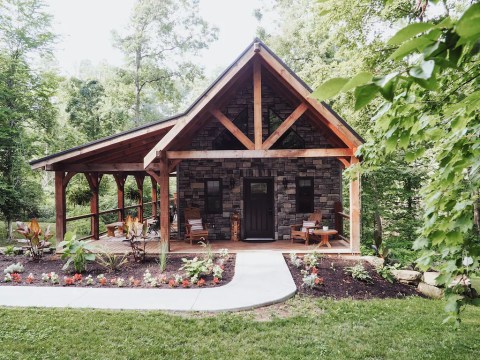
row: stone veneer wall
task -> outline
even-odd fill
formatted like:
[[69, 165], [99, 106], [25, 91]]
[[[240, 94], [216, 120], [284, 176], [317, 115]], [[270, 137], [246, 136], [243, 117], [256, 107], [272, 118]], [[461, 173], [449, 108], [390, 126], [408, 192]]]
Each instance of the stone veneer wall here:
[[[332, 159], [314, 159], [310, 158], [298, 159], [245, 159], [241, 160], [229, 159], [190, 161], [183, 161], [180, 167], [178, 183], [179, 217], [181, 228], [181, 237], [184, 233], [183, 223], [184, 225], [183, 208], [190, 206], [197, 206], [201, 209], [205, 221], [209, 222], [212, 239], [230, 239], [230, 216], [235, 209], [239, 209], [243, 221], [243, 186], [244, 178], [274, 177], [275, 224], [275, 239], [289, 239], [290, 225], [300, 223], [310, 215], [305, 213], [296, 213], [296, 198], [295, 180], [296, 176], [313, 176], [315, 189], [314, 206], [315, 210], [321, 210], [323, 214], [323, 225], [334, 226], [334, 203], [341, 200], [341, 171], [338, 162]], [[223, 214], [205, 214], [204, 207], [204, 180], [211, 178], [222, 178], [223, 192]], [[234, 188], [230, 189], [230, 177], [236, 179]], [[284, 176], [288, 181], [287, 189], [283, 185]]]
[[[314, 205], [315, 210], [321, 210], [323, 214], [323, 225], [334, 226], [334, 203], [341, 200], [341, 168], [338, 160], [329, 158], [270, 158], [266, 159], [226, 159], [204, 160], [183, 160], [178, 167], [178, 192], [179, 206], [178, 210], [180, 230], [179, 236], [184, 237], [184, 222], [183, 209], [188, 206], [199, 206], [205, 219], [210, 225], [211, 239], [230, 239], [230, 214], [239, 208], [243, 226], [243, 183], [245, 178], [267, 177], [274, 178], [275, 239], [289, 239], [291, 224], [301, 223], [309, 214], [296, 213], [295, 194], [295, 178], [305, 176], [314, 177], [315, 198]], [[229, 104], [221, 111], [232, 120], [248, 105], [249, 131], [248, 135], [253, 141], [253, 95], [252, 86], [250, 85], [238, 92]], [[204, 214], [204, 179], [222, 178], [223, 192], [223, 214]], [[266, 86], [262, 86], [263, 120], [263, 139], [268, 137], [267, 115], [269, 106], [284, 120], [294, 110], [293, 106], [276, 95]], [[330, 146], [318, 129], [311, 125], [310, 121], [302, 117], [292, 127], [304, 139], [306, 148], [324, 148]], [[190, 149], [195, 150], [212, 150], [213, 140], [225, 129], [217, 120], [212, 119], [207, 126], [198, 133], [193, 140]], [[230, 180], [233, 176], [235, 180], [235, 187], [230, 190]], [[284, 176], [289, 182], [286, 190], [283, 185]]]

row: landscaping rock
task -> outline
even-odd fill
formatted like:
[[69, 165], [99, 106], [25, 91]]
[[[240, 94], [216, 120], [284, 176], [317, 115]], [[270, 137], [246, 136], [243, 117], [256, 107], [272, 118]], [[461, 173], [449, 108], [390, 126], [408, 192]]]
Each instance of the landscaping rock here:
[[449, 287], [453, 287], [459, 284], [464, 286], [467, 287], [471, 286], [471, 280], [467, 277], [463, 277], [465, 276], [458, 275], [457, 277], [452, 280], [449, 286]]
[[13, 250], [15, 254], [22, 254], [23, 252], [23, 248], [21, 247], [14, 247]]
[[419, 282], [417, 290], [424, 295], [430, 298], [436, 299], [440, 299], [442, 298], [444, 293], [443, 289], [428, 284], [424, 282]]
[[411, 285], [417, 285], [421, 278], [421, 273], [417, 271], [409, 270], [392, 270], [392, 273], [395, 278], [401, 283]]
[[384, 263], [384, 259], [379, 257], [373, 256], [362, 256], [362, 259], [370, 264], [375, 267], [382, 266]]
[[425, 272], [422, 277], [422, 281], [427, 284], [433, 286], [437, 286], [436, 279], [439, 275], [439, 273], [437, 272], [431, 271], [429, 272]]
[[0, 248], [0, 255], [4, 255], [5, 253], [5, 249], [4, 248]]

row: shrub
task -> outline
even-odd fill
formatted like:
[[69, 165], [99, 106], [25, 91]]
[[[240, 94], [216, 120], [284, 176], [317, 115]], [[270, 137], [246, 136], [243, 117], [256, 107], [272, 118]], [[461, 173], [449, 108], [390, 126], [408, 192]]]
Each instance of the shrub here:
[[127, 254], [119, 255], [111, 253], [105, 249], [98, 253], [97, 252], [96, 259], [96, 263], [107, 271], [112, 272], [120, 270], [124, 266], [128, 263], [128, 259]]
[[[209, 270], [212, 266], [212, 260], [208, 259], [199, 259], [196, 257], [191, 260], [185, 259], [187, 258], [182, 258], [183, 263], [184, 263], [180, 269], [184, 271], [188, 278], [197, 277], [203, 274], [207, 274], [211, 271]], [[217, 266], [219, 265], [214, 265]]]
[[82, 241], [76, 240], [76, 234], [68, 232], [65, 235], [65, 240], [60, 243], [59, 246], [62, 247], [63, 251], [61, 258], [63, 260], [67, 259], [67, 260], [62, 270], [67, 270], [73, 261], [73, 266], [76, 272], [80, 273], [85, 271], [87, 262], [90, 261], [95, 261], [96, 255], [90, 252], [94, 250], [92, 246], [90, 245], [91, 241]]
[[7, 274], [20, 273], [24, 272], [24, 266], [20, 263], [15, 263], [17, 264], [12, 264], [8, 266], [8, 267], [4, 269], [4, 274]]
[[10, 245], [5, 248], [4, 253], [7, 256], [11, 256], [15, 255], [15, 249], [13, 245]]
[[344, 269], [345, 273], [350, 274], [352, 277], [354, 279], [369, 283], [372, 283], [372, 280], [370, 276], [364, 266], [360, 263], [357, 264], [351, 267], [347, 267]]
[[213, 274], [214, 278], [222, 279], [224, 270], [223, 267], [222, 267], [218, 265], [214, 265], [213, 270]]
[[306, 268], [308, 269], [314, 267], [315, 267], [318, 265], [318, 261], [321, 257], [321, 254], [314, 252], [312, 253], [303, 255], [303, 262]]
[[302, 286], [312, 289], [317, 285], [323, 285], [324, 281], [323, 278], [318, 277], [316, 273], [313, 273], [304, 275], [302, 282], [303, 280]]

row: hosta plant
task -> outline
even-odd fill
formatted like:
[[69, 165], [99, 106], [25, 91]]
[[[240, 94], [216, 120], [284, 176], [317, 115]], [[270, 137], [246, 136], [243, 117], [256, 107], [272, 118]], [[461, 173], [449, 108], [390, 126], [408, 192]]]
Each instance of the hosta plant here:
[[53, 235], [50, 231], [50, 225], [43, 232], [39, 224], [36, 219], [32, 219], [29, 225], [22, 222], [17, 222], [17, 227], [16, 231], [24, 236], [28, 241], [28, 253], [35, 259], [40, 259], [43, 255], [43, 250], [51, 246], [51, 244], [47, 241], [53, 237]]
[[67, 260], [63, 268], [61, 269], [66, 270], [73, 264], [74, 269], [77, 273], [81, 273], [85, 271], [87, 262], [91, 262], [95, 261], [96, 255], [92, 252], [95, 250], [91, 244], [92, 241], [80, 241], [76, 239], [76, 235], [70, 232], [66, 232], [64, 240], [59, 245], [63, 250], [62, 257], [61, 255], [62, 260]]
[[351, 267], [347, 267], [344, 269], [346, 273], [351, 275], [354, 279], [369, 283], [372, 283], [372, 280], [370, 276], [365, 268], [362, 264], [359, 263]]

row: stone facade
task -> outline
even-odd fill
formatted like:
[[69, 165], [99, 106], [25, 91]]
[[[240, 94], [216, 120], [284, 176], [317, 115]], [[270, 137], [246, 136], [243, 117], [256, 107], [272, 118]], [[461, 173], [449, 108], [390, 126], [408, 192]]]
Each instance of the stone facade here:
[[[334, 228], [334, 203], [341, 200], [341, 167], [338, 160], [331, 158], [266, 158], [264, 159], [243, 159], [185, 160], [180, 163], [177, 173], [178, 177], [177, 190], [179, 205], [178, 211], [180, 232], [179, 236], [183, 237], [184, 231], [183, 209], [188, 206], [200, 207], [204, 218], [210, 225], [211, 239], [230, 239], [230, 216], [235, 209], [239, 210], [243, 222], [243, 210], [244, 178], [274, 178], [274, 226], [276, 239], [289, 239], [290, 225], [302, 222], [309, 214], [296, 212], [296, 177], [314, 177], [314, 209], [323, 211], [323, 224]], [[252, 86], [250, 85], [239, 91], [222, 112], [231, 119], [235, 119], [241, 111], [248, 109], [248, 136], [253, 142], [253, 95]], [[263, 118], [263, 139], [267, 138], [269, 134], [267, 117], [269, 107], [282, 119], [288, 117], [295, 107], [274, 94], [268, 87], [262, 86]], [[330, 146], [318, 129], [304, 116], [297, 121], [293, 128], [305, 143], [305, 148], [325, 148]], [[205, 214], [204, 183], [206, 179], [222, 179], [223, 210], [222, 214]], [[214, 141], [225, 128], [217, 120], [213, 119], [193, 138], [190, 150], [214, 150]], [[235, 181], [234, 188], [229, 188], [232, 177]], [[283, 184], [283, 178], [287, 178], [287, 188]], [[242, 225], [242, 239], [244, 229]]]

